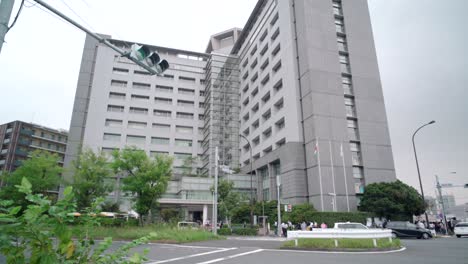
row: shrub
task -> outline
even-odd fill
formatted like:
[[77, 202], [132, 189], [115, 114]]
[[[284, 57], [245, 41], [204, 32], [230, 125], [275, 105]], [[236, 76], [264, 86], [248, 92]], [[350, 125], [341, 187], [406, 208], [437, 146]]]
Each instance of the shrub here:
[[320, 225], [323, 221], [329, 227], [333, 227], [335, 222], [355, 222], [359, 223], [366, 224], [366, 220], [369, 215], [363, 212], [321, 212], [311, 211], [306, 214], [302, 214], [300, 219], [291, 218], [291, 215], [288, 213], [284, 214], [283, 221], [290, 221], [294, 224], [301, 223], [302, 221], [311, 222], [311, 221], [316, 222]]
[[233, 229], [232, 232], [233, 234], [243, 236], [256, 236], [257, 234], [257, 229], [255, 228], [239, 228], [237, 229]]
[[232, 232], [230, 228], [220, 228], [217, 233], [219, 234], [217, 235], [224, 235], [222, 236], [231, 235], [232, 233]]

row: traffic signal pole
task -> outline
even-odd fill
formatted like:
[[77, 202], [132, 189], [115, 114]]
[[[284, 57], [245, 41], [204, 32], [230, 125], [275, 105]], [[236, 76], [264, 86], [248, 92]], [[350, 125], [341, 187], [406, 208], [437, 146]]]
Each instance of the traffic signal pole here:
[[445, 226], [445, 232], [447, 236], [448, 234], [448, 227], [447, 223], [445, 207], [442, 194], [442, 187], [439, 181], [439, 179], [437, 175], [435, 175], [436, 181], [436, 187], [438, 191], [439, 195], [439, 197], [442, 207], [443, 218]]
[[[107, 46], [115, 51], [120, 54], [120, 55], [129, 59], [152, 74], [157, 74], [157, 72], [153, 69], [145, 64], [137, 60], [130, 56], [130, 52], [127, 52], [121, 49], [109, 42], [109, 41], [90, 31], [78, 23], [68, 17], [56, 9], [44, 2], [40, 0], [33, 0], [36, 2], [47, 9], [68, 22], [97, 40], [101, 43]], [[2, 0], [2, 5], [3, 3], [4, 0]]]
[[14, 0], [0, 0], [0, 54], [4, 42], [5, 36], [9, 29], [9, 22], [14, 4]]

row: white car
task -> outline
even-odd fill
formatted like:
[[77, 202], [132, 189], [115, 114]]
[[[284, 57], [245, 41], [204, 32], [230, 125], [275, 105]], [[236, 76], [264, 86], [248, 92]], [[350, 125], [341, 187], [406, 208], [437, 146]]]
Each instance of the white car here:
[[339, 222], [334, 224], [334, 228], [343, 229], [367, 229], [369, 228], [360, 223], [348, 222]]
[[468, 236], [468, 222], [460, 222], [455, 225], [454, 230], [455, 235], [459, 238], [462, 236]]

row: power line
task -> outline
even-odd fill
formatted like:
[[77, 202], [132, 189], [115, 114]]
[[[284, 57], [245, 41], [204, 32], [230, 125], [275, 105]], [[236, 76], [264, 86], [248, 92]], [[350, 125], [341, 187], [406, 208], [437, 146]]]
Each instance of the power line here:
[[61, 0], [70, 11], [72, 12], [84, 23], [93, 31], [96, 32], [96, 30], [88, 23], [79, 15], [63, 0]]
[[9, 30], [15, 25], [18, 18], [22, 10], [25, 0], [22, 0], [21, 5], [20, 3], [20, 7], [16, 15], [12, 24], [10, 24], [12, 25], [8, 27], [5, 34], [8, 33]]

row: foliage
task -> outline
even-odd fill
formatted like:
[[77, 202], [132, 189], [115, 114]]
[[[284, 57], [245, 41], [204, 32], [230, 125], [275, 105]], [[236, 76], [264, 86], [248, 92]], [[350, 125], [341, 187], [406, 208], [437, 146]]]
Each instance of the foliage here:
[[218, 235], [224, 236], [231, 235], [232, 235], [232, 233], [231, 229], [227, 227], [224, 227], [217, 230]]
[[311, 215], [316, 211], [313, 206], [313, 205], [306, 203], [303, 204], [295, 205], [292, 207], [292, 211], [288, 213], [286, 213], [287, 219], [293, 223], [311, 222]]
[[249, 203], [242, 203], [234, 209], [232, 213], [231, 222], [234, 223], [250, 223], [250, 207]]
[[[368, 216], [368, 213], [360, 212], [325, 212], [309, 211], [308, 213], [304, 214], [304, 218], [291, 219], [291, 213], [282, 213], [282, 222], [290, 221], [294, 224], [302, 223], [302, 221], [309, 222], [316, 222], [320, 225], [321, 223], [325, 223], [329, 227], [333, 227], [335, 222], [356, 222], [366, 224], [366, 220]], [[299, 219], [306, 219], [301, 221], [296, 221]], [[294, 205], [293, 207], [293, 213], [294, 211]]]
[[361, 199], [359, 210], [364, 211], [371, 212], [378, 216], [393, 220], [398, 219], [405, 219], [409, 218], [413, 215], [419, 215], [425, 211], [425, 204], [422, 199], [421, 195], [412, 187], [405, 184], [398, 180], [397, 181], [388, 183], [375, 183], [367, 185], [364, 193]]
[[219, 218], [225, 218], [229, 224], [234, 212], [237, 207], [241, 204], [242, 198], [239, 193], [234, 191], [234, 182], [229, 180], [221, 179], [218, 183], [218, 208]]
[[17, 187], [18, 191], [24, 194], [30, 203], [23, 214], [19, 214], [21, 206], [12, 206], [12, 201], [0, 200], [0, 211], [0, 252], [7, 257], [7, 263], [126, 263], [140, 263], [146, 259], [143, 254], [135, 253], [128, 259], [129, 249], [148, 241], [154, 234], [147, 235], [123, 246], [109, 253], [105, 252], [112, 246], [112, 238], [108, 237], [102, 242], [96, 245], [94, 239], [90, 236], [92, 227], [97, 225], [97, 218], [90, 215], [97, 213], [96, 208], [103, 199], [98, 199], [92, 205], [87, 214], [83, 215], [80, 220], [83, 224], [77, 232], [68, 225], [74, 222], [74, 217], [70, 214], [77, 209], [71, 187], [65, 188], [62, 199], [53, 205], [41, 194], [33, 194], [31, 183], [25, 177]]
[[[335, 247], [334, 239], [322, 238], [302, 238], [298, 240], [298, 244], [297, 248], [316, 249], [332, 249], [336, 248], [345, 249], [370, 249], [375, 248], [372, 239], [351, 239], [347, 238], [341, 239], [337, 239], [338, 243], [338, 247]], [[388, 238], [377, 239], [377, 248], [384, 249], [389, 249], [400, 248], [401, 244], [399, 239], [392, 239], [391, 243]], [[282, 248], [296, 248], [294, 239], [286, 242], [282, 246]]]
[[163, 221], [173, 223], [180, 221], [182, 219], [181, 212], [178, 210], [174, 208], [163, 208], [165, 209], [161, 209], [160, 214]]
[[31, 190], [32, 194], [37, 194], [41, 193], [45, 196], [50, 196], [48, 190], [52, 190], [57, 188], [60, 182], [60, 173], [62, 172], [62, 168], [58, 165], [59, 157], [55, 154], [44, 151], [35, 151], [29, 154], [32, 156], [28, 159], [23, 161], [20, 167], [6, 177], [3, 182], [7, 185], [0, 189], [0, 200], [9, 200], [13, 201], [13, 204], [22, 206], [22, 212], [30, 202], [25, 199], [26, 195], [18, 190], [15, 186], [20, 185], [23, 178], [26, 178], [31, 184]]
[[128, 147], [120, 151], [115, 151], [113, 154], [114, 162], [111, 164], [115, 172], [120, 172], [128, 174], [123, 180], [123, 190], [132, 194], [135, 202], [135, 210], [140, 216], [140, 223], [143, 224], [142, 220], [144, 216], [149, 223], [152, 219], [151, 211], [156, 207], [157, 201], [167, 189], [168, 182], [172, 175], [172, 158], [166, 155], [156, 155], [154, 160], [149, 158], [144, 151], [133, 147], [128, 149]]
[[117, 202], [110, 201], [106, 201], [100, 205], [101, 211], [106, 212], [118, 212], [120, 207], [120, 204]]
[[195, 177], [200, 176], [197, 170], [197, 166], [199, 162], [199, 158], [190, 156], [190, 157], [185, 158], [183, 162], [182, 171], [185, 177], [186, 176], [190, 176]]
[[105, 156], [102, 152], [95, 154], [92, 150], [88, 149], [81, 153], [78, 159], [74, 163], [74, 173], [72, 185], [74, 190], [78, 208], [79, 212], [80, 211], [91, 206], [92, 202], [98, 197], [103, 197], [113, 190], [113, 186], [109, 184], [106, 184], [106, 180], [111, 176], [112, 171]]
[[237, 228], [232, 230], [232, 234], [243, 236], [256, 236], [258, 232], [259, 231], [255, 228]]

